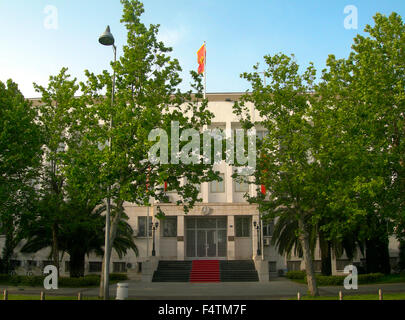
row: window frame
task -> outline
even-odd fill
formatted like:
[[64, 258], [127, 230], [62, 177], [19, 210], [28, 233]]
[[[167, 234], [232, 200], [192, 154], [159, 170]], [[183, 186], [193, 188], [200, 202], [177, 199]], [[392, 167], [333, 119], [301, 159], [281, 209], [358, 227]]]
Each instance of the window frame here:
[[[219, 175], [222, 179], [222, 181], [211, 181], [210, 184], [210, 193], [215, 194], [219, 194], [224, 193], [226, 192], [225, 181], [225, 175], [224, 173], [220, 173]], [[217, 191], [219, 190], [213, 191], [213, 189], [214, 183], [218, 190], [219, 183], [220, 185], [221, 183], [223, 187], [223, 191]]]
[[[235, 237], [240, 238], [251, 238], [252, 234], [252, 217], [250, 216], [235, 216]], [[242, 226], [242, 231], [240, 236], [238, 233], [238, 221], [243, 221], [241, 222]], [[244, 221], [248, 220], [248, 225], [246, 226], [244, 222]], [[245, 233], [246, 229], [248, 233], [248, 234]]]
[[[177, 238], [177, 229], [178, 225], [177, 216], [169, 216], [162, 220], [161, 221], [161, 237], [164, 238]], [[174, 231], [175, 229], [175, 235], [165, 235], [165, 224], [168, 220], [172, 220], [175, 221], [175, 226]]]
[[[147, 229], [148, 225], [147, 221], [148, 216], [138, 216], [137, 219], [137, 237], [142, 238], [146, 238], [148, 237], [146, 229]], [[153, 217], [149, 216], [149, 237], [152, 237], [152, 218]], [[142, 233], [144, 234], [140, 234], [140, 229], [141, 223], [139, 222], [143, 219], [145, 220], [145, 224], [144, 228], [145, 232]]]

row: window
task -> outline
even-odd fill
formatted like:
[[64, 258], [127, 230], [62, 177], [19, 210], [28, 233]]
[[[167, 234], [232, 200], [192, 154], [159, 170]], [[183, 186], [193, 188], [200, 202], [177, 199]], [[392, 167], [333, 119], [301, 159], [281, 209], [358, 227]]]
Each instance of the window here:
[[348, 265], [352, 264], [353, 263], [349, 260], [347, 259], [337, 259], [336, 262], [336, 269], [339, 270], [344, 270], [344, 268]]
[[301, 261], [287, 261], [287, 267], [288, 271], [300, 271], [301, 269]]
[[[145, 216], [140, 216], [142, 217], [138, 217], [138, 237], [147, 237], [146, 231], [147, 217]], [[152, 236], [152, 217], [149, 217], [148, 221], [149, 231], [149, 236]]]
[[235, 192], [249, 192], [249, 184], [245, 182], [241, 182], [235, 181]]
[[268, 131], [260, 130], [262, 131], [258, 131], [257, 130], [256, 135], [259, 140], [263, 140], [265, 136], [269, 135], [268, 134]]
[[213, 193], [224, 193], [225, 191], [225, 178], [224, 174], [219, 174], [219, 177], [223, 180], [221, 181], [211, 181], [210, 184], [210, 192]]
[[313, 260], [314, 271], [317, 272], [321, 272], [322, 270], [322, 261], [320, 260]]
[[124, 262], [114, 262], [113, 265], [113, 272], [119, 273], [123, 272], [127, 272], [127, 270], [126, 263]]
[[162, 220], [162, 229], [161, 227], [163, 237], [177, 237], [177, 217], [166, 217], [166, 218]]
[[250, 237], [251, 227], [251, 219], [250, 215], [249, 217], [240, 216], [242, 217], [235, 217], [236, 235], [236, 237]]
[[272, 220], [273, 221], [263, 222], [263, 236], [266, 237], [272, 237], [274, 232], [274, 221]]
[[70, 261], [65, 261], [65, 272], [70, 272]]
[[30, 267], [36, 267], [37, 265], [37, 261], [33, 260], [28, 260], [27, 262], [27, 266]]
[[102, 270], [102, 262], [89, 262], [89, 272], [101, 272]]

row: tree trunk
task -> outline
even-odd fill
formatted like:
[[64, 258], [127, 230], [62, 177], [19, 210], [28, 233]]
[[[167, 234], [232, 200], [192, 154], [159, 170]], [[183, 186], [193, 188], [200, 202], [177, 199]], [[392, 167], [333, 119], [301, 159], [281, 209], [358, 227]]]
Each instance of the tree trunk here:
[[108, 256], [108, 261], [110, 261], [112, 252], [113, 245], [115, 240], [117, 231], [118, 225], [121, 219], [122, 213], [123, 207], [122, 209], [123, 201], [119, 200], [117, 202], [117, 211], [112, 221], [110, 228], [110, 233], [109, 242], [110, 244], [108, 252], [104, 251], [104, 253], [102, 265], [102, 271], [100, 279], [100, 284], [99, 297], [108, 299], [108, 297], [104, 297], [104, 277], [105, 263], [106, 253]]
[[70, 270], [70, 276], [71, 278], [75, 278], [84, 277], [85, 272], [85, 254], [86, 253], [81, 250], [76, 250], [69, 252], [70, 258], [70, 264], [69, 262]]
[[316, 282], [311, 250], [310, 249], [309, 237], [305, 222], [303, 217], [300, 217], [298, 221], [299, 225], [300, 236], [299, 237], [302, 247], [304, 260], [306, 268], [307, 283], [309, 292], [310, 292], [311, 296], [319, 296], [319, 293]]

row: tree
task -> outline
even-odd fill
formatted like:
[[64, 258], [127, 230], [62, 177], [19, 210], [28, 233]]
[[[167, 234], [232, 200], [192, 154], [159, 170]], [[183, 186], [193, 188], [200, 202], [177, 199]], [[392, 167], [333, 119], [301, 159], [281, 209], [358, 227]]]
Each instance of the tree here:
[[255, 175], [254, 185], [264, 184], [268, 192], [268, 200], [261, 195], [248, 199], [252, 203], [259, 203], [261, 212], [267, 214], [269, 218], [282, 217], [288, 216], [298, 224], [298, 231], [297, 235], [300, 241], [306, 268], [308, 287], [311, 295], [315, 296], [319, 295], [314, 272], [310, 236], [311, 227], [316, 223], [319, 215], [314, 208], [314, 197], [317, 192], [317, 164], [311, 160], [311, 154], [313, 147], [313, 139], [311, 133], [310, 109], [314, 99], [311, 93], [314, 89], [315, 70], [311, 64], [303, 74], [299, 74], [299, 66], [292, 58], [282, 54], [272, 56], [268, 55], [264, 57], [267, 67], [265, 76], [271, 79], [270, 84], [264, 87], [256, 64], [254, 73], [245, 73], [241, 76], [249, 81], [253, 88], [253, 93], [244, 95], [235, 105], [234, 110], [247, 130], [256, 124], [251, 120], [248, 102], [253, 103], [261, 118], [260, 125], [267, 129], [268, 134], [258, 148], [259, 157]]
[[74, 98], [79, 88], [76, 83], [76, 79], [71, 80], [66, 68], [62, 68], [60, 72], [57, 76], [50, 76], [49, 82], [47, 88], [34, 83], [35, 88], [42, 96], [38, 110], [38, 120], [44, 139], [43, 147], [44, 155], [38, 180], [38, 196], [39, 202], [37, 214], [40, 217], [32, 222], [41, 220], [45, 224], [40, 227], [49, 228], [52, 232], [52, 254], [53, 262], [59, 271], [59, 252], [58, 233], [64, 217], [63, 207], [65, 196], [65, 188], [66, 178], [64, 174], [64, 167], [66, 163], [64, 159], [69, 141], [72, 137], [71, 130], [74, 124], [72, 118], [75, 109], [78, 109], [83, 100]]
[[[83, 277], [85, 269], [85, 256], [93, 253], [103, 256], [104, 236], [104, 218], [102, 213], [106, 210], [102, 205], [97, 208], [91, 207], [83, 207], [81, 203], [76, 201], [70, 201], [64, 205], [63, 211], [65, 214], [63, 221], [61, 221], [58, 233], [58, 244], [59, 250], [63, 253], [68, 253], [70, 258], [69, 265], [70, 277]], [[52, 246], [53, 238], [52, 230], [46, 227], [45, 216], [41, 216], [34, 229], [30, 231], [30, 236], [20, 251], [27, 253], [37, 252], [42, 249]], [[133, 250], [137, 256], [138, 250], [134, 242], [134, 233], [132, 227], [127, 223], [128, 217], [124, 215], [117, 227], [117, 235], [113, 245], [115, 250], [120, 258], [126, 255], [128, 250]]]
[[[144, 11], [142, 3], [134, 0], [122, 0], [123, 14], [121, 21], [128, 30], [127, 43], [123, 48], [123, 56], [112, 66], [117, 76], [114, 104], [111, 106], [112, 76], [106, 71], [97, 76], [87, 71], [88, 80], [82, 84], [82, 90], [89, 106], [86, 123], [94, 122], [88, 135], [88, 140], [105, 147], [105, 142], [111, 139], [112, 143], [111, 148], [103, 148], [88, 156], [99, 159], [99, 174], [105, 191], [109, 187], [110, 191], [107, 197], [111, 199], [117, 208], [121, 208], [125, 201], [140, 205], [150, 206], [152, 197], [159, 201], [164, 201], [163, 185], [166, 181], [171, 189], [177, 191], [181, 198], [178, 203], [187, 212], [198, 200], [198, 191], [195, 184], [220, 178], [212, 171], [212, 165], [192, 162], [186, 163], [177, 161], [177, 153], [169, 154], [167, 161], [152, 161], [148, 156], [150, 149], [157, 143], [148, 139], [153, 130], [162, 129], [168, 136], [168, 151], [176, 147], [171, 138], [175, 138], [177, 129], [172, 132], [171, 127], [178, 124], [179, 132], [188, 129], [199, 130], [210, 123], [213, 114], [206, 110], [207, 101], [202, 101], [202, 93], [201, 77], [193, 72], [194, 88], [197, 92], [193, 97], [190, 92], [184, 94], [179, 91], [178, 86], [181, 82], [179, 75], [181, 69], [177, 60], [168, 56], [172, 49], [157, 40], [158, 25], [145, 26], [140, 19]], [[118, 222], [123, 212], [119, 209], [111, 219], [110, 243], [114, 243]], [[192, 150], [183, 147], [189, 143], [190, 137], [186, 137], [179, 145], [179, 152], [188, 159], [193, 157]], [[101, 279], [100, 295], [103, 296], [103, 279]], [[161, 134], [157, 142], [166, 142]], [[158, 217], [165, 214], [159, 207]], [[109, 261], [112, 252], [105, 252]], [[185, 185], [179, 184], [182, 179], [186, 181]], [[161, 160], [165, 158], [161, 150], [160, 154]], [[105, 125], [110, 123], [112, 118], [113, 126]]]
[[[334, 122], [337, 129], [336, 139], [340, 139], [340, 147], [334, 150], [335, 154], [345, 155], [340, 163], [345, 172], [339, 179], [342, 181], [340, 191], [335, 193], [340, 199], [331, 195], [333, 206], [349, 213], [348, 207], [353, 209], [346, 222], [346, 229], [350, 231], [351, 227], [360, 226], [359, 238], [366, 242], [366, 255], [368, 272], [390, 272], [388, 248], [388, 237], [395, 229], [399, 239], [403, 235], [404, 207], [404, 167], [403, 163], [404, 147], [403, 139], [404, 131], [404, 49], [404, 25], [398, 14], [394, 13], [388, 17], [378, 14], [374, 17], [375, 27], [367, 25], [365, 31], [370, 35], [367, 37], [358, 35], [355, 39], [350, 56], [346, 59], [336, 60], [332, 54], [327, 61], [328, 70], [324, 70], [323, 81], [319, 88], [322, 104], [333, 111]], [[346, 176], [346, 183], [342, 182]]]
[[33, 202], [33, 192], [34, 190], [32, 180], [36, 173], [39, 163], [41, 155], [41, 133], [39, 127], [35, 121], [36, 113], [30, 102], [24, 98], [17, 85], [12, 80], [8, 80], [6, 84], [0, 82], [0, 196], [0, 200], [2, 204], [0, 207], [0, 234], [5, 234], [5, 244], [0, 261], [0, 272], [8, 273], [11, 268], [10, 262], [14, 249], [21, 240], [21, 236], [20, 231], [26, 224]]

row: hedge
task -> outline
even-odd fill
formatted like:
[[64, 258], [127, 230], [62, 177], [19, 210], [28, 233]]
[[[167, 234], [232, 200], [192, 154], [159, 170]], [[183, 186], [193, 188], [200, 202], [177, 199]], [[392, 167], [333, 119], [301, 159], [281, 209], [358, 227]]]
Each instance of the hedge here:
[[[42, 287], [44, 282], [45, 276], [21, 276], [17, 275], [13, 276], [8, 275], [0, 274], [0, 284], [15, 286], [21, 286]], [[88, 275], [81, 278], [76, 278], [60, 277], [58, 283], [59, 287], [83, 287], [98, 286], [100, 282], [100, 275]], [[110, 274], [110, 278], [111, 282], [123, 281], [128, 280], [127, 274]]]
[[[344, 281], [344, 279], [348, 276], [329, 276], [315, 275], [318, 286], [339, 286], [343, 285]], [[358, 284], [368, 284], [375, 283], [383, 279], [384, 275], [385, 274], [379, 273], [376, 273], [372, 274], [366, 274], [358, 275]], [[306, 275], [304, 279], [306, 282]]]
[[306, 272], [304, 271], [290, 271], [286, 273], [286, 277], [290, 279], [295, 279], [300, 280], [305, 278], [306, 274]]
[[[348, 276], [329, 276], [315, 275], [316, 280], [318, 285], [323, 286], [333, 285], [338, 286], [343, 285], [344, 279]], [[379, 273], [375, 273], [373, 274], [364, 274], [358, 275], [358, 284], [368, 284], [377, 282], [382, 280], [385, 274]], [[287, 278], [295, 280], [303, 280], [306, 282], [306, 271], [291, 271], [287, 273]]]

